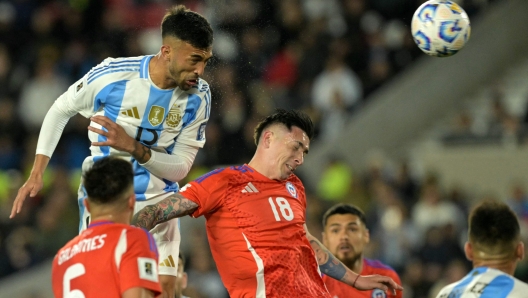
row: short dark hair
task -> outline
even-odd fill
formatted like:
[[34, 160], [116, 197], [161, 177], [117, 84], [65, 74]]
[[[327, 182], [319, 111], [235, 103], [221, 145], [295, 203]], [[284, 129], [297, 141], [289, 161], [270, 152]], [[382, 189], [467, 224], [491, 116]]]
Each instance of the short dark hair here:
[[194, 47], [200, 49], [206, 49], [212, 46], [213, 40], [213, 31], [208, 21], [201, 15], [187, 8], [183, 5], [178, 5], [170, 8], [163, 18], [161, 25], [162, 38], [168, 36], [172, 36], [190, 44]]
[[133, 179], [134, 175], [131, 163], [128, 161], [117, 157], [109, 156], [96, 161], [93, 165], [83, 176], [83, 184], [90, 201], [101, 204], [111, 204], [121, 199], [133, 185]]
[[468, 220], [469, 226], [469, 241], [479, 249], [489, 254], [501, 254], [512, 251], [516, 246], [520, 238], [520, 226], [516, 215], [505, 203], [494, 200], [486, 200], [475, 207], [471, 212]]
[[254, 136], [255, 144], [258, 145], [260, 137], [264, 129], [274, 124], [282, 124], [288, 128], [286, 129], [291, 130], [294, 125], [304, 131], [311, 141], [314, 135], [314, 128], [313, 123], [309, 116], [305, 113], [301, 111], [295, 110], [291, 110], [277, 109], [276, 113], [273, 114], [267, 117], [257, 125], [254, 132]]
[[362, 223], [366, 226], [366, 218], [364, 213], [359, 207], [349, 204], [340, 203], [335, 205], [330, 208], [324, 213], [322, 221], [323, 227], [323, 228], [326, 226], [328, 218], [333, 215], [338, 214], [349, 214], [358, 216]]

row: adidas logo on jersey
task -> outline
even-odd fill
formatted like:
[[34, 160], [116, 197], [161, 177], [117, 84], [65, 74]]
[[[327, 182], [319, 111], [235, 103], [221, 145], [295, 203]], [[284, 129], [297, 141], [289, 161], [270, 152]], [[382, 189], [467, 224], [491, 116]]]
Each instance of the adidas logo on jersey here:
[[176, 267], [174, 260], [172, 256], [173, 255], [169, 255], [163, 262], [159, 263], [159, 266], [168, 267]]
[[133, 107], [132, 109], [129, 109], [121, 112], [122, 115], [129, 116], [138, 119], [140, 118], [139, 115], [137, 107]]
[[249, 182], [241, 192], [244, 193], [257, 193], [259, 192], [254, 185], [250, 182]]

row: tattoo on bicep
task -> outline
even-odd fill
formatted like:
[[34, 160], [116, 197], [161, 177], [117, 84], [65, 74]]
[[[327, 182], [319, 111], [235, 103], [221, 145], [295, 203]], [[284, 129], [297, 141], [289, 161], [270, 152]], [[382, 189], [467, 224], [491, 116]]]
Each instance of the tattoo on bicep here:
[[340, 280], [344, 280], [346, 273], [346, 267], [326, 249], [318, 242], [320, 241], [312, 240], [310, 242], [315, 253], [318, 261], [319, 267], [323, 273], [335, 279]]
[[196, 203], [184, 197], [180, 193], [176, 193], [172, 195], [161, 201], [157, 204], [159, 208], [156, 213], [156, 222], [158, 223], [166, 221], [175, 218], [190, 214], [195, 211], [198, 206]]

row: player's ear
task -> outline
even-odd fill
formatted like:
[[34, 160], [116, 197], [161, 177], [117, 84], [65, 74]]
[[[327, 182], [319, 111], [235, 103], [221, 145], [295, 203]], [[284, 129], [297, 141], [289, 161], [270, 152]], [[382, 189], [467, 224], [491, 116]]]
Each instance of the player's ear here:
[[129, 209], [134, 210], [135, 207], [136, 197], [135, 193], [132, 193], [128, 199], [128, 207]]
[[83, 201], [83, 205], [84, 205], [88, 212], [91, 212], [89, 203], [88, 199], [84, 199]]
[[469, 261], [472, 261], [473, 259], [473, 249], [471, 244], [468, 240], [468, 242], [466, 242], [464, 246], [464, 250], [466, 257]]
[[186, 289], [187, 287], [188, 280], [188, 276], [186, 272], [183, 272], [182, 275], [182, 289]]
[[525, 255], [524, 243], [521, 241], [518, 242], [516, 249], [516, 258], [519, 260], [523, 260]]
[[262, 140], [264, 145], [266, 149], [267, 148], [270, 146], [273, 135], [274, 134], [273, 131], [269, 130], [265, 130], [267, 131], [264, 131]]
[[364, 229], [365, 243], [369, 243], [370, 241], [370, 233], [368, 229], [366, 228]]

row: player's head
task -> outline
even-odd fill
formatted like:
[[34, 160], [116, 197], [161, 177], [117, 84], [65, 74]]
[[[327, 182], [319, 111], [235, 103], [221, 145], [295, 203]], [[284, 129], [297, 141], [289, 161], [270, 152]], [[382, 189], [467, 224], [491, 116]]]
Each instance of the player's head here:
[[185, 262], [185, 260], [183, 256], [180, 251], [178, 261], [178, 266], [176, 280], [176, 291], [175, 298], [181, 298], [182, 296], [182, 291], [187, 287], [187, 283], [188, 279], [187, 274], [184, 270]]
[[333, 254], [347, 266], [352, 267], [357, 260], [361, 261], [364, 248], [368, 244], [370, 239], [369, 232], [366, 226], [366, 219], [362, 210], [355, 206], [348, 204], [337, 204], [327, 210], [323, 216], [323, 243], [329, 250]]
[[161, 48], [161, 54], [163, 59], [167, 62], [169, 75], [181, 89], [187, 90], [197, 83], [197, 79], [202, 76], [206, 65], [212, 54], [213, 32], [211, 27], [207, 20], [199, 14], [188, 9], [182, 5], [178, 5], [169, 9], [162, 20], [161, 28], [163, 44]]
[[116, 157], [109, 156], [95, 162], [91, 168], [83, 175], [83, 185], [87, 194], [87, 206], [89, 209], [94, 219], [99, 211], [120, 212], [132, 212], [135, 200], [133, 182], [133, 170], [130, 162]]
[[520, 226], [517, 218], [514, 212], [504, 203], [493, 200], [486, 200], [478, 205], [471, 211], [468, 222], [469, 224], [469, 240], [465, 246], [466, 257], [473, 262], [476, 266], [498, 264], [502, 262], [511, 264], [514, 272], [516, 262], [524, 257], [524, 245], [520, 239]]
[[314, 134], [314, 129], [312, 121], [308, 115], [300, 111], [278, 109], [277, 112], [267, 117], [256, 126], [254, 136], [255, 142], [257, 146], [257, 154], [262, 154], [263, 159], [265, 159], [271, 175], [275, 179], [283, 180], [288, 178], [298, 166], [302, 165], [304, 161], [304, 155], [308, 153], [310, 142]]

